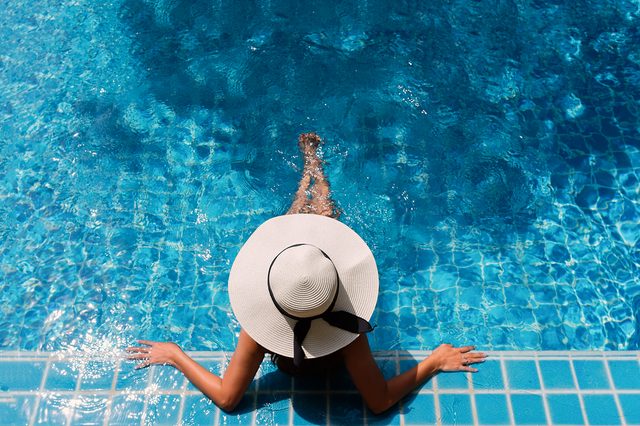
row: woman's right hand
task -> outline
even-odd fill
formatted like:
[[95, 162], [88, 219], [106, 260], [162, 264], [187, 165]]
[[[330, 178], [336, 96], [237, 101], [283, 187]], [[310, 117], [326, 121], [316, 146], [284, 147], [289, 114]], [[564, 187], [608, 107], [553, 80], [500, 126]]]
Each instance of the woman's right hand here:
[[142, 362], [136, 366], [136, 369], [144, 368], [154, 364], [169, 365], [176, 366], [175, 362], [178, 356], [183, 353], [181, 349], [177, 344], [170, 342], [158, 342], [143, 340], [138, 340], [139, 343], [145, 346], [127, 348], [127, 352], [131, 354], [126, 358], [130, 360], [142, 360]]
[[470, 352], [476, 348], [473, 346], [467, 346], [456, 348], [449, 344], [442, 344], [432, 352], [429, 358], [433, 358], [439, 371], [444, 372], [462, 371], [477, 372], [478, 370], [469, 366], [473, 364], [484, 362], [487, 356], [486, 354], [477, 352]]

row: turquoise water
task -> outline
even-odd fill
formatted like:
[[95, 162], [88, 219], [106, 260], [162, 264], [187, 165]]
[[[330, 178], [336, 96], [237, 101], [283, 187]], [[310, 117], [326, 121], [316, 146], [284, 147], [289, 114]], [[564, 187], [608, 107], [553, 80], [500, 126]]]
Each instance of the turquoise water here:
[[124, 347], [137, 337], [175, 341], [190, 350], [232, 350], [239, 327], [230, 310], [226, 286], [229, 267], [243, 242], [262, 221], [287, 210], [300, 174], [301, 159], [295, 143], [299, 132], [316, 131], [327, 141], [322, 153], [343, 220], [367, 240], [378, 261], [382, 286], [371, 337], [373, 349], [430, 349], [440, 342], [473, 343], [485, 349], [638, 349], [640, 342], [639, 218], [640, 128], [640, 4], [632, 0], [563, 2], [491, 1], [318, 3], [302, 6], [295, 2], [113, 1], [5, 2], [0, 7], [0, 120], [3, 138], [0, 147], [0, 345], [3, 349], [100, 351]]

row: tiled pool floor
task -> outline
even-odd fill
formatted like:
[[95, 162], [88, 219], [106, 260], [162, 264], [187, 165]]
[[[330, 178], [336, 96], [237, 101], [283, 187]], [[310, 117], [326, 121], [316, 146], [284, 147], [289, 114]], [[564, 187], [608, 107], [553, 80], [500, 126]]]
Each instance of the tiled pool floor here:
[[[440, 374], [384, 415], [376, 417], [366, 410], [359, 396], [345, 375], [319, 379], [292, 379], [275, 370], [267, 361], [236, 412], [228, 415], [216, 408], [171, 367], [155, 367], [136, 371], [128, 361], [107, 361], [66, 354], [0, 351], [0, 424], [92, 424], [109, 425], [150, 424], [185, 425], [278, 424], [378, 424], [382, 425], [455, 424], [543, 424], [640, 425], [640, 352], [489, 352], [490, 358], [480, 367], [480, 372], [472, 375], [460, 373]], [[386, 375], [405, 369], [429, 353], [425, 352], [387, 352], [375, 354]], [[220, 352], [194, 352], [192, 356], [216, 373], [228, 360], [229, 354]]]

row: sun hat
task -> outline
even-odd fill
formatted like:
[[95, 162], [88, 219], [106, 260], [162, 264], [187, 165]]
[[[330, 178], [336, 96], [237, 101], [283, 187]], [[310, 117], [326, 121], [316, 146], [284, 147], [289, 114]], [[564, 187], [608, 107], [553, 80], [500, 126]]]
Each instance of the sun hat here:
[[374, 257], [368, 246], [356, 232], [336, 219], [313, 214], [291, 214], [272, 218], [258, 227], [241, 248], [231, 268], [228, 289], [232, 309], [243, 329], [259, 344], [271, 352], [294, 359], [294, 364], [299, 365], [302, 359], [321, 357], [337, 351], [355, 340], [359, 334], [373, 329], [368, 322], [374, 310], [378, 293], [378, 273]]

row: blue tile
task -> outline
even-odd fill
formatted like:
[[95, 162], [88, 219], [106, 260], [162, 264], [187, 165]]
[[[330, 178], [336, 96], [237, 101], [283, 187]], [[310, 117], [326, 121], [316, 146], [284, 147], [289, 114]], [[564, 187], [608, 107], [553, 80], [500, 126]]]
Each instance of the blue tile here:
[[82, 395], [76, 397], [74, 402], [76, 407], [74, 411], [74, 416], [72, 424], [77, 425], [98, 425], [104, 423], [104, 413], [108, 406], [108, 397], [99, 395]]
[[330, 424], [345, 424], [354, 425], [363, 423], [364, 410], [362, 398], [356, 394], [334, 394], [330, 396], [329, 420]]
[[28, 424], [31, 416], [33, 412], [33, 408], [35, 403], [35, 397], [25, 397], [21, 396], [15, 397], [7, 397], [3, 396], [0, 400], [0, 419], [7, 424]]
[[259, 394], [257, 399], [256, 420], [256, 424], [281, 425], [289, 425], [290, 395], [289, 393], [269, 393], [267, 394]]
[[540, 389], [540, 385], [537, 370], [534, 361], [508, 360], [510, 361], [506, 361], [506, 367], [510, 389], [523, 390], [531, 390]]
[[308, 425], [327, 424], [327, 412], [326, 414], [327, 399], [326, 394], [299, 394], [294, 394], [292, 399], [293, 413], [293, 425]]
[[511, 400], [515, 423], [517, 424], [532, 425], [547, 424], [544, 410], [542, 398], [540, 395], [528, 394], [511, 394]]
[[143, 415], [145, 395], [117, 395], [113, 400], [111, 406], [111, 414], [109, 420], [109, 425], [125, 425], [135, 423], [133, 422], [139, 423]]
[[503, 389], [504, 385], [500, 361], [496, 360], [488, 360], [483, 363], [478, 365], [477, 367], [479, 371], [471, 376], [472, 377], [474, 389]]
[[[400, 404], [396, 404], [383, 413], [376, 415], [371, 412], [372, 411], [367, 410], [367, 424], [372, 425], [400, 425]], [[362, 401], [360, 404], [362, 405]]]
[[46, 395], [41, 399], [36, 416], [36, 422], [39, 424], [66, 424], [67, 417], [72, 417], [73, 415], [75, 403], [73, 401], [73, 396], [51, 393]]
[[438, 389], [442, 390], [446, 392], [446, 389], [469, 389], [469, 379], [465, 373], [441, 373], [436, 377]]
[[115, 368], [115, 364], [111, 362], [105, 362], [91, 361], [86, 364], [84, 369], [80, 375], [80, 390], [111, 389]]
[[614, 360], [608, 362], [612, 378], [616, 389], [640, 389], [640, 366], [637, 361], [612, 361]]
[[254, 393], [246, 393], [238, 405], [233, 412], [227, 413], [221, 410], [218, 412], [220, 413], [219, 424], [226, 425], [249, 425], [252, 423], [253, 413], [255, 409], [254, 399], [255, 395]]
[[78, 377], [78, 369], [71, 364], [66, 362], [53, 362], [50, 366], [45, 385], [46, 390], [62, 390], [71, 391], [75, 390]]
[[630, 424], [640, 424], [640, 395], [636, 394], [620, 394], [618, 395], [626, 421]]
[[539, 363], [545, 388], [548, 389], [576, 389], [571, 371], [569, 362], [562, 360], [541, 360]]
[[182, 419], [184, 424], [189, 425], [213, 425], [215, 418], [215, 414], [218, 409], [211, 400], [203, 396], [197, 395], [186, 396], [185, 399], [184, 410]]
[[405, 399], [404, 406], [404, 417], [406, 425], [417, 425], [436, 424], [435, 404], [433, 395], [427, 394], [417, 394], [416, 396], [412, 395]]
[[45, 368], [45, 362], [11, 361], [9, 362], [0, 362], [0, 390], [6, 391], [39, 390], [41, 381]]
[[442, 425], [456, 425], [473, 423], [472, 416], [470, 399], [468, 395], [462, 394], [444, 394], [439, 396], [441, 419]]
[[500, 425], [509, 424], [510, 422], [507, 403], [505, 394], [476, 394], [475, 397], [478, 420], [480, 424], [495, 425], [499, 424]]
[[145, 424], [162, 425], [173, 425], [178, 424], [178, 418], [181, 399], [180, 395], [153, 395], [148, 398], [148, 402], [145, 420]]
[[127, 370], [126, 367], [121, 366], [117, 380], [116, 387], [117, 390], [142, 390], [146, 389], [149, 379], [149, 375], [152, 370], [148, 368], [135, 370], [136, 369]]
[[583, 395], [583, 399], [588, 420], [591, 425], [616, 425], [621, 424], [614, 398], [612, 395]]
[[604, 363], [602, 361], [580, 360], [574, 360], [573, 362], [579, 387], [582, 389], [609, 389], [609, 382], [606, 375]]
[[178, 369], [167, 366], [155, 366], [150, 368], [154, 370], [153, 372], [152, 383], [158, 386], [158, 389], [163, 390], [178, 390], [183, 388], [186, 379], [183, 374]]
[[575, 394], [552, 394], [547, 396], [547, 400], [551, 417], [551, 423], [555, 425], [570, 424], [574, 425], [585, 424], [581, 410], [578, 396]]

